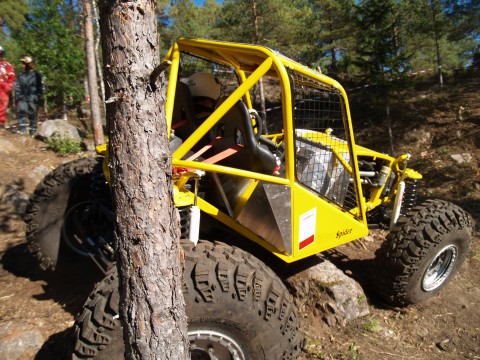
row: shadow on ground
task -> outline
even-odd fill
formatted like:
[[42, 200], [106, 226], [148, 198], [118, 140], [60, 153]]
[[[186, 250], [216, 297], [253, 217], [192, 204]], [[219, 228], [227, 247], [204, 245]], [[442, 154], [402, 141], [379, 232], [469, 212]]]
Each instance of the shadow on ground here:
[[11, 247], [7, 249], [0, 261], [4, 269], [16, 276], [27, 278], [32, 281], [44, 281], [43, 289], [45, 293], [34, 296], [38, 301], [49, 300], [53, 300], [63, 306], [65, 310], [75, 316], [83, 305], [84, 302], [93, 288], [94, 284], [102, 278], [102, 273], [93, 266], [89, 266], [91, 261], [84, 259], [79, 260], [72, 259], [55, 271], [46, 272], [39, 269], [36, 261], [28, 250], [27, 244], [23, 243]]
[[67, 330], [50, 336], [36, 355], [34, 360], [63, 360], [68, 358], [68, 354], [70, 353], [69, 348], [71, 340], [71, 329], [67, 329]]

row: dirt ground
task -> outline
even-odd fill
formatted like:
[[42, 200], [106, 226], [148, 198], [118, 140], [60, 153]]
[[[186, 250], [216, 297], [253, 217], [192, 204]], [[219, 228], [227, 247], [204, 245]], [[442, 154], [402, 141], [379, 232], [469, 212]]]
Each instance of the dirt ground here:
[[[43, 346], [39, 353], [28, 353], [19, 359], [65, 359], [65, 338], [68, 329], [73, 325], [74, 317], [80, 309], [90, 290], [91, 283], [81, 274], [65, 274], [63, 281], [51, 277], [39, 270], [36, 263], [27, 250], [25, 239], [25, 226], [21, 217], [17, 212], [25, 208], [26, 201], [44, 175], [62, 163], [78, 157], [78, 155], [62, 157], [46, 149], [45, 143], [35, 139], [20, 136], [12, 130], [1, 129], [0, 134], [0, 274], [0, 329], [9, 328], [12, 334], [24, 333], [34, 329], [43, 336]], [[79, 156], [90, 156], [85, 153]], [[4, 335], [0, 330], [0, 337]]]
[[[307, 340], [301, 359], [480, 359], [480, 243], [479, 239], [480, 209], [480, 96], [478, 92], [480, 84], [478, 75], [452, 84], [446, 97], [431, 88], [419, 89], [394, 112], [411, 114], [409, 122], [396, 125], [395, 133], [399, 143], [398, 151], [411, 153], [414, 159], [410, 165], [425, 175], [420, 198], [439, 198], [455, 202], [471, 213], [477, 222], [477, 234], [469, 257], [459, 274], [437, 297], [421, 304], [404, 308], [390, 308], [381, 303], [372, 291], [368, 269], [375, 250], [380, 244], [385, 234], [378, 230], [367, 238], [338, 248], [325, 254], [344, 271], [356, 279], [364, 289], [370, 308], [370, 315], [353, 321], [343, 328], [329, 329], [317, 319], [307, 316], [301, 321]], [[43, 336], [41, 349], [21, 359], [64, 359], [69, 330], [91, 287], [91, 279], [81, 272], [74, 274], [67, 274], [61, 279], [49, 277], [37, 269], [35, 262], [28, 253], [24, 237], [25, 229], [21, 216], [15, 213], [15, 205], [21, 209], [44, 173], [62, 163], [80, 156], [94, 156], [90, 152], [63, 158], [45, 149], [45, 144], [38, 140], [20, 136], [9, 130], [0, 130], [0, 328], [15, 326], [20, 331], [35, 329]], [[375, 143], [368, 135], [368, 127], [359, 130], [359, 138]], [[465, 154], [462, 159], [468, 160], [460, 164], [451, 157], [456, 154]], [[466, 109], [459, 120], [460, 105]], [[11, 197], [22, 192], [24, 197]]]

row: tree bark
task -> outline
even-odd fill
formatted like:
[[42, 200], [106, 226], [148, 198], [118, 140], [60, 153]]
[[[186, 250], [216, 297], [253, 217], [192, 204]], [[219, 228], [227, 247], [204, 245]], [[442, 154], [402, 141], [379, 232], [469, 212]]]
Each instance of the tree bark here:
[[[100, 38], [100, 31], [97, 25], [97, 29], [94, 33], [94, 39], [95, 57], [97, 69], [97, 73], [99, 77], [100, 90], [101, 100], [102, 98], [101, 105], [102, 103], [101, 109], [105, 114], [105, 106], [104, 102], [105, 98], [105, 90], [103, 78], [103, 74], [101, 64], [99, 52]], [[93, 16], [94, 20], [98, 23], [99, 19], [97, 9], [96, 0], [92, 0]], [[103, 123], [102, 121], [102, 125], [106, 125]]]
[[99, 145], [105, 143], [100, 111], [97, 78], [96, 60], [95, 55], [94, 37], [92, 19], [92, 5], [91, 0], [84, 0], [84, 10], [85, 32], [85, 42], [87, 58], [87, 67], [90, 103], [95, 145]]
[[121, 0], [100, 0], [99, 4], [107, 104], [106, 108], [109, 137], [110, 164], [116, 228], [116, 238], [118, 258], [117, 265], [120, 277], [120, 317], [123, 324], [127, 359], [189, 359], [186, 318], [182, 290], [182, 263], [183, 255], [179, 242], [179, 219], [173, 200], [173, 186], [171, 176], [171, 160], [168, 148], [165, 118], [164, 74], [160, 75], [156, 88], [150, 86], [150, 75], [159, 62], [157, 23], [154, 0], [125, 1]]
[[392, 123], [390, 112], [389, 99], [388, 94], [386, 91], [384, 100], [385, 102], [385, 115], [387, 124], [387, 128], [389, 143], [389, 151], [391, 156], [395, 156], [394, 140], [393, 136]]
[[[266, 109], [264, 92], [263, 79], [262, 77], [259, 81], [260, 97], [260, 112], [263, 123], [263, 128], [266, 132]], [[254, 42], [255, 44], [259, 44], [260, 35], [259, 30], [259, 22], [258, 24], [259, 16], [257, 10], [257, 1], [255, 0], [253, 2], [253, 19], [255, 31], [255, 37]]]
[[431, 0], [430, 5], [431, 9], [432, 21], [434, 36], [435, 46], [436, 50], [437, 68], [439, 79], [439, 83], [440, 87], [443, 87], [443, 81], [442, 64], [439, 40], [439, 34], [437, 22], [436, 18], [437, 12], [435, 11], [435, 7], [434, 0]]

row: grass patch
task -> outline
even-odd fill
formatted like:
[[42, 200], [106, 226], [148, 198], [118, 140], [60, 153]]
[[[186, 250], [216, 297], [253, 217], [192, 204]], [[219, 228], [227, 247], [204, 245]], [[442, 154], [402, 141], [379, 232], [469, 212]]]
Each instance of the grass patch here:
[[358, 304], [364, 304], [362, 303], [366, 302], [367, 299], [365, 294], [361, 294], [363, 295], [360, 295], [357, 299]]
[[349, 352], [352, 356], [352, 360], [360, 360], [360, 354], [359, 349], [356, 345], [355, 342], [352, 342], [350, 345], [348, 350]]
[[449, 153], [449, 149], [445, 147], [442, 147], [437, 150], [440, 155], [448, 155]]
[[470, 257], [475, 260], [480, 261], [480, 255], [477, 251], [473, 250], [470, 253]]
[[46, 141], [47, 149], [55, 152], [62, 156], [78, 153], [82, 151], [82, 146], [81, 141], [71, 139], [67, 139], [58, 137], [53, 137]]
[[363, 324], [364, 329], [370, 332], [376, 332], [382, 329], [382, 328], [379, 323], [378, 320], [372, 318], [367, 321], [367, 322]]

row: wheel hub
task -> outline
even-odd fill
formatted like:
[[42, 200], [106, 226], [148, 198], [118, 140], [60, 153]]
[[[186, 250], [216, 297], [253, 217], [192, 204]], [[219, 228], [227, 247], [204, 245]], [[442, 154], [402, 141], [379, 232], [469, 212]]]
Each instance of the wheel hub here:
[[436, 289], [442, 285], [448, 277], [453, 269], [457, 258], [458, 252], [458, 248], [454, 245], [448, 245], [441, 250], [430, 264], [425, 273], [423, 277], [422, 284], [422, 289], [425, 291], [432, 291]]
[[115, 257], [115, 253], [112, 246], [113, 236], [112, 212], [109, 208], [96, 201], [84, 201], [74, 205], [64, 214], [64, 221], [62, 225], [62, 237], [68, 247], [78, 254], [85, 257], [92, 257], [99, 267], [104, 271], [109, 263], [113, 261]]
[[188, 336], [190, 343], [190, 352], [192, 360], [246, 360], [242, 350], [236, 341], [227, 335], [216, 331], [208, 330], [196, 330], [194, 331], [189, 331]]

